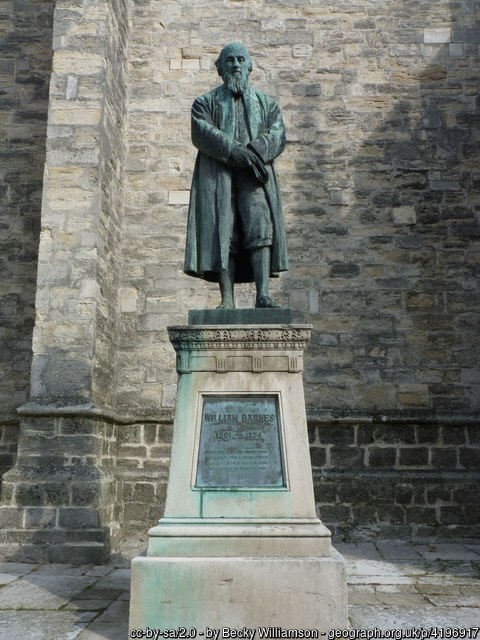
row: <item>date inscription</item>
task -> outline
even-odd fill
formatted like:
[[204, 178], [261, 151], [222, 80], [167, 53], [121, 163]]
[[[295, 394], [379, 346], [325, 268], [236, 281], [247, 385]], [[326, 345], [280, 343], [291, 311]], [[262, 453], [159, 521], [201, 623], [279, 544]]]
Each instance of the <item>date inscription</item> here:
[[203, 403], [196, 482], [196, 487], [224, 488], [239, 488], [283, 487], [285, 483], [282, 460], [279, 412], [276, 396], [249, 395], [251, 396], [204, 396]]

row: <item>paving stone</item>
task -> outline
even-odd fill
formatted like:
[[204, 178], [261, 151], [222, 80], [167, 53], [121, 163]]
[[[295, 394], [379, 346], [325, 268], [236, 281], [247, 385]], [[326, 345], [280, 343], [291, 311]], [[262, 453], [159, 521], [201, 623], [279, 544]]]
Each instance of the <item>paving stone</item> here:
[[407, 584], [387, 584], [375, 585], [374, 588], [376, 593], [382, 593], [403, 594], [407, 593], [414, 594], [418, 593], [415, 584], [409, 583]]
[[467, 595], [474, 594], [478, 594], [480, 597], [480, 579], [479, 581], [478, 579], [476, 584], [474, 583], [466, 585], [460, 585], [460, 592], [463, 594]]
[[100, 589], [105, 588], [112, 588], [123, 589], [128, 591], [130, 588], [130, 584], [131, 574], [130, 569], [120, 568], [122, 569], [115, 569], [110, 573], [106, 576], [100, 579], [96, 584], [96, 588]]
[[114, 567], [107, 565], [102, 565], [98, 566], [90, 567], [88, 571], [84, 575], [102, 577], [107, 575], [113, 571]]
[[23, 563], [5, 562], [0, 564], [0, 573], [13, 574], [13, 575], [22, 576], [32, 572], [32, 571], [36, 570], [39, 565], [35, 564]]
[[421, 560], [422, 556], [418, 552], [417, 548], [406, 542], [401, 542], [386, 540], [380, 540], [375, 544], [382, 557], [386, 560], [394, 561], [405, 560]]
[[377, 600], [380, 604], [397, 606], [416, 607], [424, 607], [429, 605], [429, 599], [418, 593], [391, 593], [383, 591], [383, 592], [376, 590], [376, 596]]
[[104, 610], [111, 605], [112, 600], [106, 600], [98, 598], [94, 599], [88, 599], [77, 599], [71, 600], [64, 606], [62, 610], [90, 611], [95, 611]]
[[480, 556], [480, 544], [466, 544], [465, 546], [470, 550]]
[[429, 597], [436, 595], [458, 595], [461, 593], [461, 589], [459, 585], [455, 584], [425, 584], [421, 585], [417, 585], [419, 591]]
[[96, 621], [92, 623], [77, 636], [76, 635], [77, 640], [122, 640], [128, 638], [128, 620], [103, 623]]
[[41, 566], [35, 571], [35, 575], [41, 575], [52, 576], [56, 575], [67, 576], [94, 575], [89, 573], [92, 569], [92, 565], [86, 565], [80, 566], [65, 564], [54, 563]]
[[449, 585], [447, 586], [455, 585], [460, 586], [479, 585], [479, 580], [472, 577], [450, 575], [443, 573], [436, 575], [428, 575], [424, 577], [420, 577], [416, 582], [417, 587], [421, 590], [428, 585], [436, 586], [441, 585]]
[[349, 585], [348, 592], [348, 603], [352, 605], [355, 604], [362, 604], [369, 605], [380, 604], [376, 596], [374, 587], [371, 585], [364, 585]]
[[371, 584], [375, 585], [382, 584], [398, 584], [396, 585], [405, 584], [415, 584], [415, 580], [411, 577], [407, 576], [403, 576], [367, 575], [360, 575], [356, 576], [352, 576], [348, 578], [348, 583], [353, 585], [358, 584]]
[[[111, 601], [115, 600], [125, 593], [124, 589], [119, 588], [99, 587], [95, 584], [93, 587], [85, 589], [83, 592], [75, 596], [75, 600], [86, 599], [102, 599]], [[128, 591], [127, 594], [128, 597]]]
[[109, 605], [103, 613], [97, 618], [96, 622], [102, 623], [110, 623], [120, 619], [128, 618], [129, 605], [129, 601], [125, 600], [117, 600]]
[[333, 543], [336, 549], [345, 559], [353, 559], [358, 558], [364, 560], [368, 559], [381, 561], [382, 558], [374, 543]]
[[391, 576], [395, 577], [402, 576], [403, 574], [402, 570], [392, 563], [381, 560], [370, 560], [356, 559], [348, 562], [348, 572], [349, 576]]
[[8, 584], [13, 581], [18, 579], [20, 577], [17, 575], [5, 573], [0, 573], [0, 585], [4, 585]]
[[472, 560], [478, 560], [478, 554], [464, 545], [458, 544], [438, 544], [437, 543], [430, 545], [418, 545], [416, 549], [426, 560], [435, 560], [439, 559], [444, 560], [463, 560], [467, 561]]
[[[435, 606], [440, 607], [475, 607], [480, 608], [480, 598], [476, 595], [459, 595], [457, 596], [449, 594], [451, 595], [429, 595], [428, 598]], [[479, 620], [480, 624], [480, 612], [478, 612]]]
[[63, 576], [59, 575], [51, 576], [42, 575], [38, 576], [32, 575], [10, 584], [2, 589], [0, 595], [0, 609], [57, 609], [64, 605], [75, 595], [83, 591], [94, 582], [95, 578], [83, 576]]
[[476, 577], [480, 575], [480, 562], [462, 562], [446, 561], [442, 561], [443, 567], [444, 572], [452, 574], [458, 577], [459, 579], [464, 578], [472, 577]]
[[[96, 612], [45, 611], [37, 611], [26, 610], [22, 611], [3, 611], [0, 620], [0, 637], [6, 640], [10, 638], [17, 640], [73, 640], [78, 637], [79, 632], [86, 627], [91, 620], [96, 616]], [[119, 636], [111, 640], [120, 640], [123, 636]]]
[[478, 610], [470, 608], [442, 608], [433, 606], [413, 608], [409, 607], [387, 606], [380, 607], [360, 605], [354, 605], [349, 608], [349, 619], [352, 628], [363, 629], [378, 628], [382, 630], [418, 627], [459, 627], [468, 628], [478, 626]]

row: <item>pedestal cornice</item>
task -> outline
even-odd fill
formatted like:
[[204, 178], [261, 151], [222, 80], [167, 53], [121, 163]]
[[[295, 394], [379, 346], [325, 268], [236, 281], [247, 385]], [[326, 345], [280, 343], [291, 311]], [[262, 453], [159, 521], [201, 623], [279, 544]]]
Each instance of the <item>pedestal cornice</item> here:
[[262, 326], [246, 325], [216, 326], [212, 325], [189, 325], [168, 327], [169, 336], [177, 355], [177, 372], [182, 373], [190, 373], [194, 371], [213, 371], [220, 373], [231, 371], [246, 371], [257, 373], [268, 371], [285, 371], [291, 373], [297, 373], [303, 371], [303, 354], [308, 344], [311, 334], [311, 325], [266, 325]]

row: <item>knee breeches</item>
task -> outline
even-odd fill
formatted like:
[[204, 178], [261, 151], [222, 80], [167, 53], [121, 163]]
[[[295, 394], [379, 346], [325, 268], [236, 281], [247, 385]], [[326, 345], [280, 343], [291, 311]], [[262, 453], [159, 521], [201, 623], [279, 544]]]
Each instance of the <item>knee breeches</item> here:
[[233, 214], [231, 240], [231, 253], [237, 253], [241, 245], [248, 250], [259, 248], [272, 245], [273, 229], [270, 210], [264, 189], [249, 170], [236, 170], [232, 177], [232, 208]]

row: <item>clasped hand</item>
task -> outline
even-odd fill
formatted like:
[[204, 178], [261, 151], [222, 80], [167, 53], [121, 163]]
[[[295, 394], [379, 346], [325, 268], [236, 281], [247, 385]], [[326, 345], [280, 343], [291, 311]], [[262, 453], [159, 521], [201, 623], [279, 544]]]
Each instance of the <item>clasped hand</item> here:
[[251, 167], [255, 159], [255, 154], [251, 150], [241, 145], [237, 145], [233, 150], [229, 157], [229, 163], [236, 167], [245, 168]]

